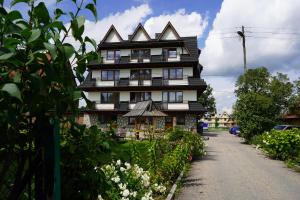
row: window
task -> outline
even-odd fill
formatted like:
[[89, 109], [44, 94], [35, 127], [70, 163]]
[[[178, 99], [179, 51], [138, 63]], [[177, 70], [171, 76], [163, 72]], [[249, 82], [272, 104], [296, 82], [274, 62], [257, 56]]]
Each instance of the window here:
[[119, 73], [121, 73], [117, 70], [102, 70], [101, 73], [101, 80], [104, 81], [110, 81], [119, 80]]
[[137, 59], [141, 58], [139, 59], [145, 59], [143, 58], [148, 59], [150, 58], [150, 49], [135, 49], [131, 51], [131, 59]]
[[163, 50], [163, 57], [166, 62], [168, 58], [177, 58], [177, 49], [175, 48], [166, 48], [164, 49]]
[[178, 80], [183, 79], [183, 69], [181, 68], [171, 68], [169, 69], [163, 69], [163, 77], [164, 79], [173, 80]]
[[115, 93], [111, 92], [101, 92], [101, 103], [115, 103], [119, 101], [119, 93], [113, 92]]
[[175, 48], [171, 48], [169, 49], [168, 50], [168, 58], [176, 58], [177, 56], [177, 49]]
[[141, 69], [137, 70], [131, 70], [131, 76], [130, 74], [131, 80], [151, 80], [151, 69]]
[[113, 60], [121, 58], [120, 57], [120, 50], [107, 50], [107, 60]]
[[163, 91], [162, 96], [162, 98], [163, 102], [174, 103], [182, 103], [183, 101], [183, 92], [181, 91]]
[[179, 125], [185, 125], [185, 117], [183, 116], [176, 116], [176, 124]]
[[112, 101], [113, 97], [112, 99], [113, 93], [111, 92], [102, 92], [101, 95], [101, 103], [112, 103]]
[[135, 103], [135, 102], [146, 101], [151, 99], [151, 92], [130, 92], [130, 102]]

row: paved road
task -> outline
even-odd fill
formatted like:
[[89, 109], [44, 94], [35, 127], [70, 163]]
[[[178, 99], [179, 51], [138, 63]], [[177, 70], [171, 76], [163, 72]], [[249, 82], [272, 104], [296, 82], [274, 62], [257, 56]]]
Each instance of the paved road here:
[[300, 200], [300, 174], [288, 169], [283, 162], [274, 160], [267, 158], [258, 150], [249, 145], [242, 144], [241, 139], [231, 135], [226, 132], [221, 132], [217, 133], [207, 133], [210, 139], [206, 142], [207, 146], [207, 156], [201, 160], [193, 162], [192, 167], [188, 175], [184, 180], [183, 186], [179, 194], [177, 199], [182, 200], [270, 200]]

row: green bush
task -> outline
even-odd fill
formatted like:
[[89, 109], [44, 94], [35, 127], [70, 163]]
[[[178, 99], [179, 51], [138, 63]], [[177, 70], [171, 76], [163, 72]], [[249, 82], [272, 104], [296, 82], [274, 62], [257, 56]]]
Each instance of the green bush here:
[[277, 159], [286, 160], [290, 159], [293, 160], [299, 160], [300, 154], [300, 130], [298, 129], [292, 129], [294, 130], [289, 130], [281, 131], [273, 130], [269, 132], [264, 133], [262, 136], [262, 142], [263, 140], [262, 146], [263, 148], [268, 154], [270, 156]]

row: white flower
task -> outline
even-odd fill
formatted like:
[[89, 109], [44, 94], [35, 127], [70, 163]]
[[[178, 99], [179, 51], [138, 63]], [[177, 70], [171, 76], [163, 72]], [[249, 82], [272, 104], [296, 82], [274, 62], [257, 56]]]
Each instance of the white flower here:
[[121, 161], [119, 160], [117, 160], [116, 165], [120, 165], [119, 166], [121, 165]]
[[121, 190], [125, 190], [127, 186], [126, 184], [119, 183], [121, 184], [118, 185]]
[[122, 193], [123, 198], [124, 197], [127, 197], [130, 193], [128, 189], [125, 189]]
[[98, 200], [103, 200], [102, 196], [100, 195], [98, 195]]
[[131, 196], [136, 197], [137, 193], [136, 191], [135, 191], [131, 193]]
[[120, 171], [122, 172], [126, 170], [124, 167], [120, 167]]
[[127, 169], [128, 171], [131, 167], [130, 163], [125, 162], [125, 165]]
[[114, 177], [113, 176], [112, 181], [114, 181], [115, 183], [119, 183], [120, 181], [120, 177], [118, 176]]

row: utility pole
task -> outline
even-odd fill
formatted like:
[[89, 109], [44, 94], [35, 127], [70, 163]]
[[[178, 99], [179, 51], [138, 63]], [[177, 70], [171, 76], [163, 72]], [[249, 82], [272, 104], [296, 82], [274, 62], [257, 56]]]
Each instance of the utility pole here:
[[243, 52], [244, 64], [244, 74], [247, 70], [246, 61], [246, 52], [245, 39], [245, 35], [244, 26], [242, 26], [242, 31], [237, 31], [237, 33], [242, 39]]

